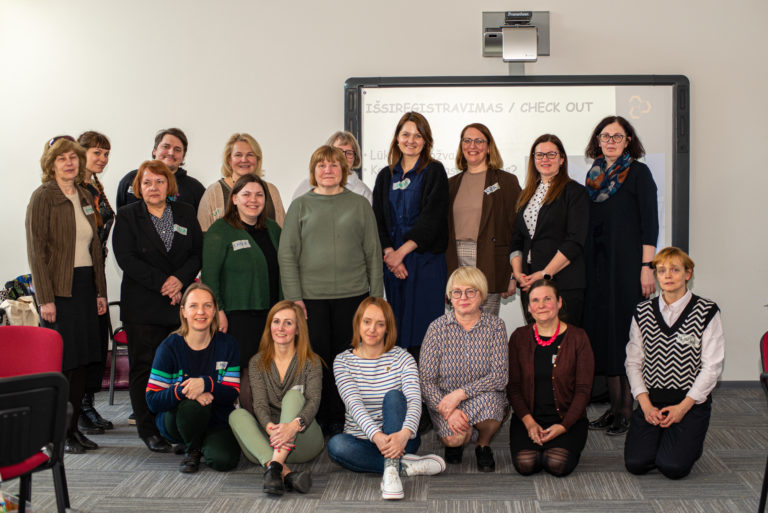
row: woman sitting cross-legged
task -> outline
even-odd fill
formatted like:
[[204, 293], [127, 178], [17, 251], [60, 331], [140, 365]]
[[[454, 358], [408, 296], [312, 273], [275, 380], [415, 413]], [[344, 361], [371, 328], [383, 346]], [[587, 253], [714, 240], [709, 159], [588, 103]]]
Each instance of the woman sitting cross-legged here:
[[237, 409], [230, 414], [229, 423], [247, 459], [266, 468], [263, 488], [266, 493], [281, 495], [286, 490], [295, 490], [302, 493], [308, 492], [311, 486], [310, 471], [292, 472], [286, 463], [301, 463], [311, 460], [323, 450], [323, 434], [315, 418], [320, 403], [322, 380], [322, 360], [311, 349], [306, 321], [301, 306], [287, 300], [276, 303], [270, 310], [258, 353], [250, 359], [249, 374], [254, 416], [244, 408]]
[[383, 499], [402, 499], [404, 494], [400, 476], [435, 475], [446, 469], [443, 459], [435, 455], [418, 456], [414, 455], [420, 444], [418, 426], [421, 413], [421, 396], [417, 367], [413, 357], [405, 349], [395, 346], [397, 335], [394, 314], [389, 304], [381, 298], [369, 297], [361, 302], [354, 316], [352, 348], [337, 355], [334, 364], [334, 372], [339, 392], [346, 408], [344, 432], [331, 437], [328, 446], [329, 457], [345, 467], [358, 472], [383, 473], [381, 489]]
[[488, 286], [484, 273], [475, 267], [463, 266], [456, 269], [448, 279], [446, 294], [450, 299], [453, 310], [440, 317], [429, 326], [422, 346], [420, 372], [425, 400], [439, 439], [445, 446], [446, 460], [450, 463], [460, 463], [464, 447], [475, 435], [477, 443], [475, 448], [478, 470], [489, 473], [495, 470], [495, 463], [490, 441], [500, 427], [509, 410], [505, 390], [508, 375], [507, 338], [504, 322], [495, 315], [484, 312], [481, 308], [487, 296]]
[[184, 473], [198, 472], [201, 456], [205, 456], [205, 463], [215, 470], [228, 471], [238, 464], [240, 453], [238, 445], [227, 423], [227, 419], [239, 394], [240, 382], [240, 366], [238, 346], [234, 338], [218, 331], [217, 314], [218, 310], [214, 294], [210, 288], [200, 283], [193, 283], [181, 298], [181, 327], [162, 342], [156, 352], [146, 391], [147, 405], [154, 414], [157, 427], [166, 439], [184, 444], [187, 452], [178, 470]]
[[509, 370], [508, 399], [515, 413], [510, 422], [510, 449], [514, 467], [521, 475], [530, 475], [543, 469], [554, 476], [561, 477], [570, 474], [576, 466], [587, 440], [588, 428], [586, 408], [589, 403], [594, 369], [594, 359], [589, 339], [581, 328], [560, 321], [562, 299], [554, 281], [541, 279], [532, 283], [529, 292], [528, 310], [535, 322], [531, 325], [520, 327], [511, 335], [509, 343]]
[[643, 474], [655, 468], [671, 480], [685, 477], [701, 455], [711, 413], [711, 394], [722, 371], [725, 349], [725, 342], [718, 306], [713, 302], [693, 294], [686, 287], [692, 276], [694, 264], [690, 257], [678, 247], [667, 247], [656, 254], [652, 264], [661, 292], [660, 296], [640, 303], [632, 321], [625, 365], [632, 393], [639, 405], [632, 415], [625, 445], [625, 466], [632, 474]]

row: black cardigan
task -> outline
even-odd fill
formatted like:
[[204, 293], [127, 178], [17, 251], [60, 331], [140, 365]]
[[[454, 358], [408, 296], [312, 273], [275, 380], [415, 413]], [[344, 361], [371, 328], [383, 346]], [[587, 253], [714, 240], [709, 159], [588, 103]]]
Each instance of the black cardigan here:
[[[554, 279], [561, 290], [585, 288], [586, 284], [584, 259], [583, 254], [589, 223], [589, 199], [585, 187], [571, 180], [556, 199], [550, 203], [541, 205], [533, 238], [531, 238], [523, 217], [527, 202], [517, 213], [515, 227], [510, 246], [510, 252], [522, 251], [523, 271], [527, 274], [543, 270], [559, 250], [571, 263], [555, 275]], [[531, 254], [531, 264], [526, 263], [529, 250]]]
[[[448, 243], [448, 229], [446, 221], [448, 213], [449, 198], [447, 173], [440, 162], [432, 160], [418, 173], [425, 173], [422, 183], [419, 217], [413, 228], [404, 234], [404, 240], [412, 240], [418, 245], [416, 252], [445, 253]], [[377, 224], [382, 249], [394, 246], [391, 238], [392, 226], [389, 198], [389, 192], [392, 185], [392, 172], [389, 166], [379, 172], [374, 187], [372, 204]]]
[[121, 291], [120, 319], [124, 322], [164, 326], [177, 326], [179, 322], [179, 305], [171, 305], [169, 297], [161, 295], [160, 290], [167, 278], [172, 275], [178, 278], [183, 284], [182, 292], [194, 280], [201, 268], [202, 256], [202, 234], [194, 208], [185, 202], [170, 202], [174, 223], [179, 229], [175, 230], [171, 250], [167, 251], [152, 222], [144, 200], [121, 207], [118, 211], [112, 240], [115, 257], [123, 272]]

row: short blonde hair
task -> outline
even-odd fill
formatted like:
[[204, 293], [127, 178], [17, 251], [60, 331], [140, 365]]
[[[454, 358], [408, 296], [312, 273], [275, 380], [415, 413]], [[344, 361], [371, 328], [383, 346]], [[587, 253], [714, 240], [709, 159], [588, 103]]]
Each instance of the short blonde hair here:
[[261, 178], [263, 175], [262, 166], [263, 154], [260, 146], [253, 136], [247, 133], [235, 133], [228, 139], [223, 152], [223, 161], [221, 170], [222, 176], [229, 178], [234, 174], [230, 162], [231, 155], [235, 142], [246, 142], [250, 147], [256, 156], [256, 163], [255, 174]]
[[694, 262], [686, 252], [679, 248], [672, 246], [663, 249], [653, 258], [651, 265], [655, 272], [656, 267], [670, 260], [679, 259], [686, 270], [691, 270], [691, 279], [693, 276]]
[[58, 156], [71, 151], [75, 152], [78, 157], [79, 165], [78, 174], [76, 178], [76, 183], [82, 183], [85, 177], [86, 171], [86, 150], [70, 136], [66, 135], [58, 136], [46, 141], [40, 161], [42, 172], [42, 182], [44, 183], [55, 180], [55, 173], [53, 167], [54, 162]]
[[384, 354], [394, 347], [397, 339], [397, 330], [395, 318], [392, 308], [387, 301], [382, 298], [370, 296], [362, 301], [358, 307], [353, 319], [353, 337], [350, 345], [354, 348], [359, 347], [362, 338], [360, 327], [365, 310], [370, 306], [375, 306], [381, 309], [384, 315], [386, 328], [384, 344]]
[[346, 185], [349, 174], [349, 166], [345, 156], [341, 150], [330, 145], [323, 145], [313, 152], [310, 160], [309, 169], [310, 175], [309, 177], [310, 183], [313, 187], [317, 187], [317, 181], [315, 175], [315, 169], [318, 164], [323, 161], [326, 161], [339, 163], [342, 169], [342, 176], [340, 186], [343, 187]]
[[460, 266], [449, 277], [446, 288], [446, 297], [450, 299], [451, 290], [457, 285], [463, 285], [472, 287], [479, 291], [482, 298], [482, 302], [486, 300], [488, 293], [488, 285], [487, 280], [483, 272], [474, 266]]
[[141, 182], [146, 171], [150, 171], [154, 174], [164, 176], [168, 183], [167, 196], [175, 196], [178, 192], [177, 183], [173, 172], [169, 169], [167, 165], [161, 161], [157, 160], [147, 160], [140, 165], [132, 184], [133, 193], [136, 198], [143, 200], [141, 193]]

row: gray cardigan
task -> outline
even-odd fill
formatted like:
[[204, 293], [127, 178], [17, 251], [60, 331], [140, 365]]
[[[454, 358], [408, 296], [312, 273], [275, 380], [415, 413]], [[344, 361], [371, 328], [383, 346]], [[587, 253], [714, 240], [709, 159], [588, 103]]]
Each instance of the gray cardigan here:
[[280, 422], [282, 399], [287, 392], [296, 386], [302, 386], [305, 403], [299, 415], [307, 426], [313, 422], [320, 404], [322, 381], [322, 364], [318, 361], [307, 360], [302, 371], [298, 372], [298, 360], [295, 354], [289, 365], [282, 383], [275, 362], [271, 364], [269, 372], [265, 373], [260, 367], [261, 353], [250, 359], [249, 368], [249, 377], [252, 394], [254, 414], [260, 425], [265, 428], [269, 421], [276, 424]]

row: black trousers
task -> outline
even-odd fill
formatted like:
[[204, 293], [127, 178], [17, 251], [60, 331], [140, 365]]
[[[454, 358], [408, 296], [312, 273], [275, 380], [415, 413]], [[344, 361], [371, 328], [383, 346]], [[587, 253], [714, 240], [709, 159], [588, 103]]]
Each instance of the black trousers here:
[[153, 435], [160, 435], [159, 431], [155, 424], [155, 417], [147, 406], [145, 395], [149, 376], [157, 347], [178, 326], [165, 326], [124, 323], [127, 339], [129, 363], [129, 392], [131, 403], [136, 419], [136, 425], [139, 437], [144, 438]]
[[86, 370], [85, 392], [93, 394], [97, 393], [101, 391], [103, 378], [105, 373], [106, 357], [108, 349], [109, 339], [109, 334], [111, 327], [109, 324], [109, 318], [108, 314], [103, 314], [98, 317], [99, 322], [100, 350], [101, 357], [100, 361], [89, 363]]
[[257, 353], [268, 315], [269, 310], [240, 310], [227, 313], [228, 325], [227, 333], [237, 340], [240, 354], [240, 405], [252, 414], [253, 412], [252, 396], [250, 387], [249, 366], [250, 359]]
[[[644, 474], [655, 468], [668, 478], [679, 479], [689, 474], [694, 464], [702, 454], [704, 440], [708, 429], [711, 412], [711, 396], [704, 403], [694, 405], [681, 421], [665, 429], [646, 422], [643, 412], [639, 407], [633, 412], [625, 442], [625, 465], [628, 471], [634, 474]], [[667, 405], [654, 405], [660, 409]]]
[[308, 330], [313, 351], [321, 357], [328, 367], [323, 369], [323, 377], [321, 403], [317, 416], [318, 421], [325, 424], [344, 423], [345, 407], [339, 395], [333, 374], [333, 363], [336, 355], [350, 347], [353, 330], [353, 317], [361, 301], [368, 297], [368, 293], [360, 296], [336, 299], [314, 300], [304, 300], [308, 316]]

